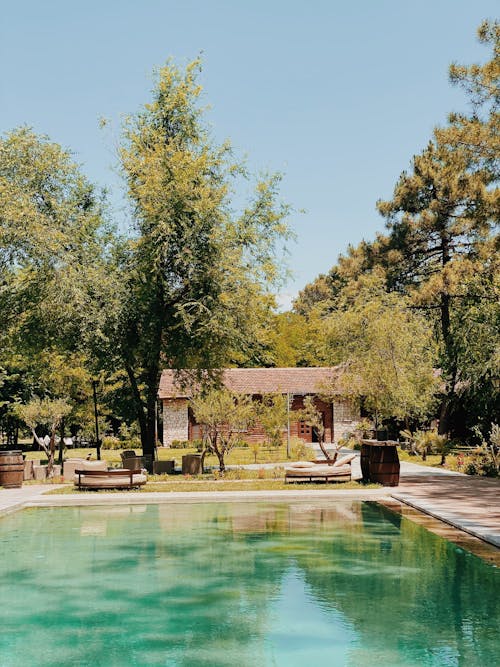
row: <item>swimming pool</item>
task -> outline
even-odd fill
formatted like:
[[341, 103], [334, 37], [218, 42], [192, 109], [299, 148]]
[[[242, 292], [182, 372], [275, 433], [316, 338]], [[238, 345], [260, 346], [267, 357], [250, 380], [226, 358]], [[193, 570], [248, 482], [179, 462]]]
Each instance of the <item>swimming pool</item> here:
[[1, 607], [0, 662], [1, 666], [91, 665], [95, 666], [156, 665], [196, 667], [200, 665], [350, 665], [354, 666], [495, 665], [498, 656], [499, 571], [491, 565], [373, 502], [325, 502], [308, 503], [163, 504], [138, 506], [32, 509], [5, 517], [0, 521], [1, 567]]

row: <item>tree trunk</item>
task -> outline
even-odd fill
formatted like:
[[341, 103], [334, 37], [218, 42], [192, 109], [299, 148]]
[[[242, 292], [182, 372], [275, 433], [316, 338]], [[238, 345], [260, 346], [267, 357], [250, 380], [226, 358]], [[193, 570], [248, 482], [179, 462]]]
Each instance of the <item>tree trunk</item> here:
[[[457, 374], [457, 365], [451, 332], [450, 304], [451, 300], [447, 291], [443, 291], [440, 298], [441, 328], [441, 332], [443, 339], [446, 360], [445, 367], [447, 377], [446, 382], [446, 394], [441, 404], [438, 430], [438, 434], [443, 435], [449, 433], [450, 429], [450, 409], [452, 405]], [[450, 250], [449, 246], [450, 240], [445, 234], [442, 238], [442, 252], [441, 261], [443, 270], [450, 261]]]
[[144, 457], [149, 455], [148, 440], [148, 424], [145, 406], [140, 392], [138, 383], [132, 366], [126, 360], [124, 364], [129, 380], [136, 412], [136, 416], [139, 423], [141, 438], [141, 445]]
[[224, 452], [220, 451], [217, 448], [215, 452], [216, 453], [219, 463], [219, 470], [222, 475], [224, 474], [226, 469], [225, 467], [224, 456]]
[[54, 462], [56, 445], [55, 441], [56, 437], [57, 427], [55, 424], [51, 429], [50, 442], [49, 441], [48, 454], [47, 478], [51, 478], [53, 475]]
[[323, 454], [328, 464], [334, 464], [338, 456], [338, 450], [335, 452], [333, 458], [330, 458], [329, 453], [328, 453], [326, 448], [324, 445], [324, 438], [322, 437], [318, 437], [318, 443]]

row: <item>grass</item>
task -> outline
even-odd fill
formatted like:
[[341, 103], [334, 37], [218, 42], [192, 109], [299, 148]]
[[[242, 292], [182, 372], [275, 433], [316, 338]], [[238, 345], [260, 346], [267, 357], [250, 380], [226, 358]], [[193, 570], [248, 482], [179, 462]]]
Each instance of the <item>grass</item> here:
[[[420, 455], [412, 455], [407, 451], [398, 449], [398, 453], [400, 461], [406, 461], [408, 462], [426, 466], [439, 467], [443, 467], [449, 470], [462, 472], [463, 470], [458, 464], [457, 454], [448, 454], [446, 457], [446, 462], [444, 466], [441, 465], [441, 454], [428, 454], [425, 461]], [[462, 459], [463, 461], [463, 454]]]
[[[248, 448], [234, 448], [225, 458], [226, 465], [241, 465], [257, 463], [278, 463], [287, 461], [286, 446], [274, 449], [260, 448], [255, 462], [254, 453]], [[170, 460], [175, 459], [176, 465], [180, 466], [183, 455], [197, 453], [196, 448], [177, 449], [160, 447], [157, 451], [159, 460]], [[63, 458], [86, 458], [89, 454], [96, 459], [96, 448], [75, 448], [65, 450]], [[121, 463], [120, 450], [101, 449], [101, 458], [111, 464]], [[41, 451], [28, 451], [25, 456], [29, 460], [46, 460], [46, 454]], [[205, 466], [218, 466], [217, 456], [207, 455], [205, 459]], [[136, 453], [142, 454], [139, 447]], [[56, 451], [56, 464], [58, 456]]]

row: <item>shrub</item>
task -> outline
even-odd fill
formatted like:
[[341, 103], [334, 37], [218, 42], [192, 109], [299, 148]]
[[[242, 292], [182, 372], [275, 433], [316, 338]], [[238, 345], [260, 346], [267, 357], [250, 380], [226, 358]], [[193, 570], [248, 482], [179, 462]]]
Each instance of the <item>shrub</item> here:
[[305, 442], [301, 439], [297, 437], [292, 437], [290, 440], [290, 447], [292, 458], [300, 460], [306, 458], [308, 454], [308, 450]]
[[127, 423], [122, 423], [119, 429], [119, 437], [121, 441], [121, 448], [126, 449], [134, 449], [141, 448], [142, 445], [140, 435], [140, 430], [138, 424], [134, 422], [130, 425], [125, 424]]
[[191, 447], [192, 443], [186, 440], [173, 440], [170, 446], [173, 449], [186, 449]]
[[104, 436], [102, 440], [101, 447], [108, 450], [118, 450], [123, 448], [123, 444], [120, 439], [114, 436]]
[[197, 450], [198, 452], [202, 452], [204, 448], [204, 442], [200, 439], [196, 439], [191, 441], [189, 440], [173, 440], [170, 446], [173, 449], [188, 449], [193, 448]]
[[465, 465], [464, 472], [469, 475], [473, 475], [491, 477], [498, 477], [499, 472], [494, 458], [488, 448], [480, 447], [470, 455]]
[[450, 443], [446, 436], [438, 434], [437, 429], [430, 429], [428, 430], [418, 430], [413, 433], [410, 431], [400, 431], [401, 435], [409, 440], [413, 451], [421, 455], [422, 460], [426, 460], [427, 455], [433, 453], [437, 453], [441, 455], [441, 464], [444, 465], [446, 456], [450, 449]]

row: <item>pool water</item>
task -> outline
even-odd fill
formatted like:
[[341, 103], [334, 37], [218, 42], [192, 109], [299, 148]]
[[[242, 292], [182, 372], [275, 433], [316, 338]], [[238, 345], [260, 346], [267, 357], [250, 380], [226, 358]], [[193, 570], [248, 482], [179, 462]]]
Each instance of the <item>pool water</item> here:
[[498, 664], [499, 570], [417, 525], [373, 503], [330, 502], [317, 504], [295, 503], [171, 504], [26, 510], [0, 519], [1, 566], [0, 663], [2, 667], [166, 665], [170, 666], [337, 666], [487, 666]]

